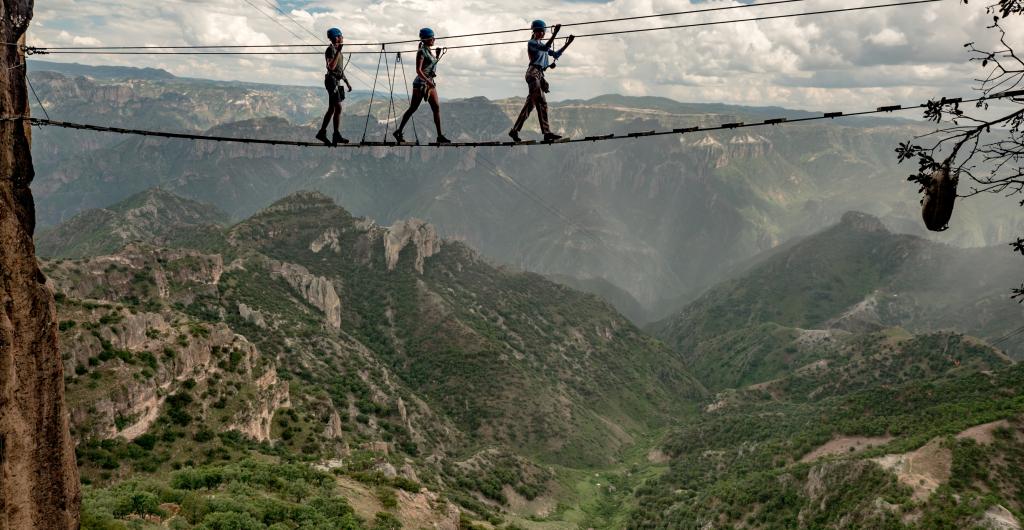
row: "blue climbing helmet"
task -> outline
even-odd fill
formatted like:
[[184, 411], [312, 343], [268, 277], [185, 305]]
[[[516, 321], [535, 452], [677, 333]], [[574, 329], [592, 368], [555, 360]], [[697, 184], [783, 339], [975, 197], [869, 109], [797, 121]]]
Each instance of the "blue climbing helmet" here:
[[531, 29], [535, 31], [540, 30], [545, 30], [547, 27], [546, 23], [542, 20], [538, 19], [533, 21], [531, 25]]
[[332, 28], [327, 31], [327, 34], [328, 38], [333, 40], [335, 38], [342, 37], [343, 33], [342, 32], [339, 28]]
[[435, 37], [435, 33], [433, 29], [429, 28], [422, 28], [419, 32], [419, 39], [429, 39]]

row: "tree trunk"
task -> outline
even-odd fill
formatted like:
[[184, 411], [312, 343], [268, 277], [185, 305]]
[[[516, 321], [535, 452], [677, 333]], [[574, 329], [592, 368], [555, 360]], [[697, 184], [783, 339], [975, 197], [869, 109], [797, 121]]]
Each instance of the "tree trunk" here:
[[33, 240], [35, 222], [34, 201], [29, 187], [34, 175], [30, 149], [31, 131], [28, 122], [8, 119], [28, 115], [28, 95], [25, 77], [24, 57], [18, 46], [1, 44], [22, 42], [32, 16], [34, 0], [0, 0], [0, 121], [0, 195], [0, 530], [79, 528], [80, 490], [64, 395], [63, 368], [59, 349], [54, 299], [37, 264]]

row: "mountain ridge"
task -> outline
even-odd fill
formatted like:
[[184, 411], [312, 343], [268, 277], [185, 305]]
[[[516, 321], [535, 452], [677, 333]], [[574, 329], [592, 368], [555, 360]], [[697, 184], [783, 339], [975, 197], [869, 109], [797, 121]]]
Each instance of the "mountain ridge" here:
[[[756, 383], [812, 360], [797, 356], [801, 339], [813, 331], [872, 332], [903, 325], [912, 331], [947, 329], [997, 339], [1013, 329], [1022, 309], [1009, 298], [1007, 286], [1011, 285], [1017, 264], [1015, 257], [999, 248], [959, 249], [910, 235], [894, 234], [876, 217], [859, 212], [847, 212], [837, 224], [764, 254], [731, 279], [715, 286], [678, 313], [646, 328], [681, 354], [702, 380], [713, 388]], [[763, 364], [764, 372], [729, 373], [748, 364]], [[1001, 346], [1019, 359], [1024, 352], [1019, 341]], [[971, 315], [962, 315], [957, 307], [975, 307]], [[983, 279], [977, 276], [983, 266], [988, 272]]]
[[[496, 261], [543, 274], [603, 279], [638, 301], [649, 314], [641, 324], [674, 311], [721, 278], [722, 272], [765, 250], [835, 222], [847, 210], [861, 210], [882, 217], [887, 225], [924, 235], [916, 214], [918, 198], [892, 154], [892, 145], [926, 131], [923, 124], [893, 122], [878, 126], [839, 121], [603, 143], [468, 150], [400, 150], [381, 148], [340, 151], [247, 145], [221, 145], [43, 129], [35, 136], [40, 225], [55, 225], [73, 212], [109, 204], [156, 185], [222, 208], [238, 221], [287, 194], [302, 189], [317, 189], [339, 201], [354, 214], [388, 223], [413, 217], [429, 221], [446, 237], [465, 240]], [[108, 82], [38, 72], [33, 82], [47, 107], [78, 120], [174, 130], [215, 131], [230, 136], [255, 135], [309, 141], [319, 123], [323, 95], [315, 88], [234, 86], [180, 80]], [[554, 129], [574, 136], [752, 121], [765, 117], [760, 110], [706, 107], [609, 95], [591, 102], [552, 103]], [[931, 237], [965, 246], [996, 244], [1024, 228], [1014, 207], [981, 198], [959, 204], [951, 230]], [[458, 139], [502, 138], [522, 101], [471, 98], [445, 102], [446, 131]], [[351, 100], [342, 132], [361, 139], [363, 120], [369, 101]], [[375, 105], [366, 138], [383, 138], [393, 125], [385, 110]], [[515, 182], [488, 171], [493, 164]], [[621, 310], [636, 315], [625, 298]], [[420, 141], [433, 138], [427, 130]]]
[[173, 241], [177, 232], [190, 227], [221, 227], [227, 224], [229, 217], [214, 206], [182, 198], [159, 188], [154, 188], [131, 196], [108, 208], [84, 212], [57, 227], [39, 232], [35, 238], [40, 256], [60, 258], [74, 258], [114, 252], [130, 242], [143, 240], [151, 244], [166, 244]]

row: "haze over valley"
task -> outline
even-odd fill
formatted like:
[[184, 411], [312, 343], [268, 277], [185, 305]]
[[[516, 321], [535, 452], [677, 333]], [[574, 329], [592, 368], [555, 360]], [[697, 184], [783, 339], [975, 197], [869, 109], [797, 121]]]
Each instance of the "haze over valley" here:
[[[35, 245], [46, 288], [53, 293], [71, 435], [82, 482], [82, 528], [437, 528], [452, 529], [673, 528], [1019, 528], [1024, 506], [1023, 306], [1010, 298], [1022, 265], [1010, 245], [1024, 230], [1016, 202], [987, 195], [958, 203], [948, 232], [928, 233], [920, 223], [917, 190], [893, 151], [899, 143], [930, 129], [921, 120], [864, 118], [586, 144], [445, 149], [380, 147], [317, 149], [135, 137], [43, 127], [33, 130]], [[310, 141], [323, 106], [319, 89], [180, 78], [160, 70], [29, 62], [29, 77], [53, 119], [173, 131]], [[552, 104], [553, 128], [573, 137], [813, 115], [802, 111], [607, 95]], [[523, 100], [478, 98], [444, 100], [449, 138], [490, 140], [504, 135]], [[344, 134], [359, 139], [370, 99], [355, 91], [345, 105]], [[394, 113], [375, 105], [367, 138], [394, 130]], [[421, 142], [433, 138], [420, 123]]]

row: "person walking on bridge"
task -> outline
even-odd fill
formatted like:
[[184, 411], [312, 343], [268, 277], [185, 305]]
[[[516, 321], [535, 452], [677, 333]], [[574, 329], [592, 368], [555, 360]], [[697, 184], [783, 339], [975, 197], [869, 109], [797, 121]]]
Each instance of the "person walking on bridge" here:
[[435, 40], [435, 32], [430, 28], [422, 28], [419, 33], [420, 42], [416, 58], [416, 69], [417, 75], [413, 83], [413, 93], [410, 105], [404, 114], [397, 130], [392, 133], [398, 143], [404, 143], [403, 130], [409, 120], [418, 109], [423, 100], [426, 99], [432, 110], [438, 144], [446, 144], [452, 142], [442, 134], [439, 104], [439, 98], [435, 80], [437, 64], [442, 54], [441, 48], [432, 50]]
[[[344, 38], [341, 30], [337, 28], [332, 28], [326, 33], [331, 43], [326, 49], [325, 54], [327, 72], [325, 76], [325, 85], [329, 98], [329, 104], [320, 129], [315, 138], [329, 146], [337, 146], [338, 143], [346, 144], [350, 142], [340, 134], [340, 129], [342, 110], [342, 104], [346, 96], [345, 88], [341, 86], [343, 81], [349, 93], [353, 89], [344, 72], [344, 62], [342, 52]], [[333, 137], [330, 141], [327, 136], [327, 127], [333, 118]]]
[[536, 20], [531, 23], [532, 38], [528, 43], [527, 49], [530, 61], [525, 78], [529, 89], [529, 93], [523, 108], [509, 135], [514, 142], [521, 142], [519, 134], [531, 112], [536, 107], [541, 131], [544, 136], [544, 140], [549, 142], [561, 139], [560, 135], [551, 132], [548, 117], [548, 108], [545, 93], [549, 92], [549, 86], [545, 78], [544, 73], [547, 69], [555, 67], [554, 63], [549, 63], [549, 55], [557, 60], [573, 41], [575, 37], [570, 35], [561, 49], [556, 51], [552, 48], [562, 25], [555, 25], [550, 39], [546, 42], [542, 41], [547, 31], [547, 24], [542, 20]]

